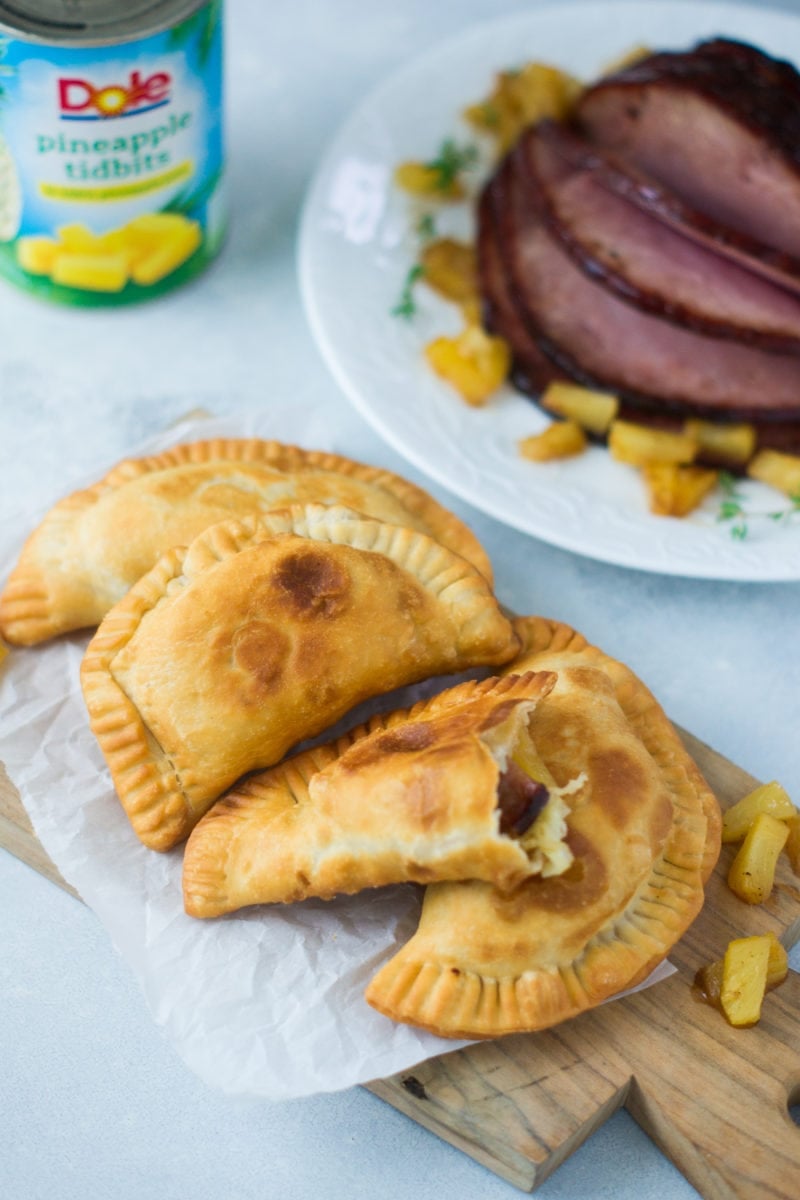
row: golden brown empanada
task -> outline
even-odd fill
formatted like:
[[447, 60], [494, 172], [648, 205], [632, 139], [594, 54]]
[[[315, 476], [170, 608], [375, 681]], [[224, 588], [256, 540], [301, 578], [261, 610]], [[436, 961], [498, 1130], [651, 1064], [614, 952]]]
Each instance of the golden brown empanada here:
[[702, 907], [708, 833], [706, 790], [659, 707], [636, 677], [606, 660], [617, 681], [600, 666], [606, 658], [565, 626], [535, 618], [515, 623], [528, 648], [514, 663], [520, 667], [558, 670], [557, 685], [531, 716], [531, 733], [538, 750], [557, 783], [585, 774], [585, 787], [570, 799], [567, 841], [576, 859], [567, 872], [551, 878], [533, 878], [506, 894], [483, 882], [443, 883], [428, 887], [417, 933], [372, 979], [365, 996], [375, 1008], [394, 1019], [425, 1027], [443, 1036], [487, 1037], [550, 1027], [641, 981], [666, 955]]
[[184, 855], [184, 903], [191, 916], [209, 917], [257, 903], [286, 903], [312, 896], [327, 897], [393, 883], [476, 878], [507, 889], [533, 873], [551, 874], [568, 868], [572, 856], [563, 841], [566, 832], [564, 799], [524, 768], [536, 758], [528, 736], [528, 718], [556, 681], [553, 673], [531, 672], [476, 686], [458, 685], [405, 713], [386, 714], [383, 727], [360, 727], [344, 740], [311, 758], [303, 755], [248, 778], [211, 809], [191, 833]]
[[528, 670], [557, 670], [577, 662], [603, 669], [611, 680], [617, 700], [633, 730], [664, 772], [671, 771], [685, 776], [678, 788], [692, 813], [700, 806], [707, 822], [703, 875], [705, 881], [710, 877], [720, 853], [722, 819], [719, 803], [658, 702], [646, 686], [629, 667], [589, 643], [584, 636], [566, 624], [537, 616], [515, 618], [512, 622], [521, 644], [517, 657], [503, 671], [516, 673]]
[[210, 527], [187, 548], [170, 550], [105, 617], [87, 650], [80, 677], [90, 718], [120, 798], [141, 841], [155, 849], [167, 849], [185, 836], [211, 804], [244, 773], [277, 762], [296, 742], [318, 734], [362, 700], [424, 678], [486, 664], [502, 664], [513, 656], [519, 642], [482, 575], [465, 560], [424, 534], [363, 517], [344, 508], [309, 505]]
[[177, 446], [156, 456], [123, 461], [94, 486], [68, 496], [54, 506], [28, 540], [0, 598], [0, 632], [10, 643], [30, 645], [68, 631], [95, 625], [165, 551], [188, 544], [206, 528], [224, 519], [255, 515], [296, 503], [338, 504], [386, 522], [422, 531], [469, 560], [491, 583], [491, 566], [483, 548], [468, 528], [427, 493], [391, 472], [357, 463], [340, 456], [257, 439], [216, 439]]

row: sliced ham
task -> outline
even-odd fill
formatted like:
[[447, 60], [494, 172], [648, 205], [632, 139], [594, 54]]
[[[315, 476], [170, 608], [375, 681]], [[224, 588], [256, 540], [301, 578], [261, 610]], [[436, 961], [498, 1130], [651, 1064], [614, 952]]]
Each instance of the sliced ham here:
[[[557, 379], [570, 379], [588, 386], [610, 391], [611, 387], [569, 361], [558, 346], [543, 336], [520, 307], [506, 268], [503, 237], [508, 207], [507, 189], [510, 182], [511, 164], [507, 159], [498, 172], [484, 189], [479, 202], [477, 247], [480, 284], [485, 303], [484, 316], [488, 328], [509, 341], [513, 356], [512, 383], [524, 394], [537, 401], [547, 384]], [[657, 397], [635, 394], [622, 389], [616, 393], [620, 400], [619, 417], [642, 424], [676, 431], [681, 430], [685, 414], [675, 414], [665, 409]], [[777, 420], [768, 416], [753, 422], [757, 431], [758, 445], [796, 453], [800, 452], [800, 423]], [[743, 419], [734, 413], [730, 419]]]
[[521, 392], [534, 397], [540, 394], [552, 380], [566, 377], [545, 355], [529, 332], [512, 296], [497, 237], [497, 223], [495, 219], [495, 199], [503, 190], [505, 165], [494, 178], [485, 186], [479, 199], [477, 214], [477, 253], [479, 284], [483, 305], [483, 321], [488, 330], [503, 338], [509, 345], [513, 358], [512, 381]]
[[685, 202], [681, 197], [654, 178], [603, 148], [588, 142], [576, 128], [558, 126], [559, 151], [568, 156], [573, 165], [591, 170], [595, 179], [605, 187], [695, 242], [722, 255], [748, 270], [795, 294], [800, 294], [800, 260], [782, 251], [758, 241], [711, 218]]
[[687, 237], [604, 186], [588, 162], [576, 164], [570, 154], [571, 138], [554, 122], [544, 122], [527, 130], [521, 142], [526, 168], [538, 194], [550, 228], [583, 271], [628, 302], [689, 329], [782, 352], [800, 353], [800, 299]]
[[645, 408], [712, 417], [720, 413], [730, 419], [797, 420], [800, 415], [800, 360], [688, 331], [630, 305], [582, 272], [549, 229], [526, 164], [525, 146], [518, 146], [508, 162], [498, 241], [517, 309], [542, 352], [564, 373], [591, 386], [613, 390]]
[[714, 220], [794, 257], [800, 257], [800, 77], [790, 64], [776, 61], [752, 47], [722, 38], [687, 53], [663, 53], [651, 56], [588, 88], [578, 104], [577, 119], [591, 140], [663, 183], [690, 205]]

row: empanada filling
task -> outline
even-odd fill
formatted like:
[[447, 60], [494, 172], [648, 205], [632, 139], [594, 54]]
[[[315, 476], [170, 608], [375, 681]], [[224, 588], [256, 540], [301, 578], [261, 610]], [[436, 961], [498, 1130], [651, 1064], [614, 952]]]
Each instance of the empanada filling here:
[[501, 813], [499, 828], [501, 833], [519, 839], [528, 830], [550, 799], [549, 791], [543, 783], [533, 779], [512, 760], [501, 775], [498, 783], [497, 796], [497, 806]]
[[563, 798], [579, 791], [586, 779], [581, 776], [562, 787], [558, 786], [538, 753], [527, 728], [523, 727], [513, 747], [504, 762], [499, 756], [500, 775], [498, 780], [496, 807], [499, 813], [499, 832], [517, 840], [528, 856], [534, 872], [546, 877], [562, 874], [573, 863], [573, 854], [566, 842], [568, 806]]

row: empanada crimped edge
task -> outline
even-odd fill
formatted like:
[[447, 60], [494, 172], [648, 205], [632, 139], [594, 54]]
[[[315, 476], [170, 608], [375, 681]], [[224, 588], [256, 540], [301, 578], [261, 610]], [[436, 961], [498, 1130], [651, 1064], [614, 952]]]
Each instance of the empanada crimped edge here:
[[[474, 655], [475, 662], [502, 663], [512, 656], [519, 643], [508, 621], [503, 617], [484, 577], [469, 563], [422, 533], [369, 520], [342, 508], [308, 504], [241, 521], [223, 522], [207, 530], [185, 550], [175, 549], [163, 557], [106, 616], [89, 645], [82, 665], [81, 681], [91, 723], [109, 767], [119, 797], [139, 838], [151, 848], [166, 850], [184, 837], [217, 797], [198, 799], [204, 781], [191, 764], [182, 773], [175, 764], [178, 755], [159, 746], [141, 718], [138, 709], [113, 675], [114, 660], [128, 644], [141, 624], [211, 567], [259, 543], [291, 535], [307, 541], [347, 546], [391, 559], [435, 599], [447, 595], [446, 607], [461, 615], [460, 643], [447, 646], [456, 670], [472, 664], [458, 659]], [[298, 730], [284, 751], [294, 742], [321, 732], [321, 727]], [[247, 764], [248, 770], [267, 766], [281, 755]], [[347, 708], [368, 697], [354, 693]], [[347, 710], [331, 712], [327, 725], [340, 717]], [[403, 682], [412, 682], [420, 677], [412, 672]]]
[[[283, 472], [330, 472], [373, 486], [392, 496], [436, 539], [471, 562], [491, 584], [492, 570], [488, 556], [470, 528], [423, 489], [386, 469], [369, 466], [333, 453], [303, 449], [294, 445], [254, 438], [217, 438], [179, 444], [157, 455], [123, 460], [92, 486], [72, 493], [54, 504], [26, 541], [4, 589], [0, 593], [0, 632], [11, 644], [32, 645], [68, 631], [100, 623], [90, 579], [81, 569], [81, 545], [74, 545], [74, 532], [82, 518], [105, 494], [152, 473], [189, 464], [210, 465], [216, 462], [262, 465]], [[68, 577], [60, 566], [72, 556], [75, 560], [75, 570]], [[287, 501], [281, 501], [274, 507], [284, 507]], [[52, 563], [60, 564], [55, 575]], [[173, 547], [164, 544], [162, 553]]]
[[[665, 956], [701, 909], [709, 851], [719, 839], [708, 834], [706, 784], [685, 767], [686, 753], [654, 699], [633, 674], [623, 667], [612, 684], [623, 713], [632, 715], [637, 738], [648, 729], [649, 752], [672, 799], [673, 821], [666, 842], [646, 878], [622, 912], [591, 934], [572, 961], [512, 972], [468, 969], [457, 952], [442, 947], [459, 921], [472, 930], [493, 919], [499, 894], [483, 883], [440, 884], [427, 888], [419, 931], [372, 979], [365, 994], [369, 1003], [392, 1019], [408, 1022], [447, 1037], [487, 1037], [548, 1028], [641, 981]], [[605, 656], [567, 626], [540, 618], [522, 618], [514, 621], [524, 649], [507, 669], [558, 669], [568, 662], [592, 664], [601, 670]]]

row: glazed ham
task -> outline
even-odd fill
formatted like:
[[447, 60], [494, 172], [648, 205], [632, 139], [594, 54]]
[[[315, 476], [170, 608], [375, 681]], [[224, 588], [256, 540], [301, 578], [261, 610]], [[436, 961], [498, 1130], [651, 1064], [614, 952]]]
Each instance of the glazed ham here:
[[512, 355], [512, 379], [520, 391], [532, 396], [538, 395], [555, 379], [564, 378], [563, 372], [545, 355], [529, 332], [524, 319], [517, 307], [503, 259], [499, 228], [495, 215], [496, 194], [502, 190], [502, 180], [497, 178], [484, 189], [479, 201], [477, 244], [479, 284], [483, 301], [483, 316], [486, 327], [504, 338], [510, 347]]
[[574, 166], [590, 170], [597, 182], [690, 239], [785, 289], [800, 294], [800, 259], [757, 240], [715, 220], [707, 214], [692, 206], [654, 177], [646, 174], [629, 162], [588, 141], [577, 128], [558, 126], [559, 152], [567, 154]]
[[[800, 79], [794, 69], [741, 44], [719, 39], [683, 54], [657, 54], [585, 90], [572, 126], [543, 122], [528, 128], [485, 187], [479, 205], [478, 262], [487, 326], [511, 343], [516, 386], [533, 396], [558, 376], [617, 394], [623, 415], [670, 428], [690, 414], [725, 421], [749, 421], [756, 426], [759, 444], [797, 451], [800, 441]], [[778, 85], [782, 95], [760, 95]]]
[[[577, 381], [589, 387], [611, 390], [609, 382], [579, 364], [553, 339], [538, 326], [530, 309], [525, 307], [507, 265], [508, 235], [508, 189], [511, 185], [512, 161], [509, 157], [495, 177], [483, 190], [478, 209], [478, 257], [486, 327], [509, 342], [513, 356], [512, 380], [518, 390], [536, 400], [551, 381], [559, 379]], [[619, 415], [622, 419], [675, 431], [681, 430], [686, 412], [684, 406], [671, 403], [667, 406], [656, 396], [617, 386], [616, 393], [620, 400]], [[772, 412], [750, 414], [757, 432], [759, 446], [800, 454], [800, 422], [776, 417]], [[743, 419], [731, 409], [731, 419]]]
[[671, 188], [688, 203], [723, 224], [791, 255], [800, 256], [800, 80], [794, 68], [743, 44], [719, 38], [688, 53], [656, 54], [587, 89], [578, 106], [577, 119], [592, 141], [618, 155]]
[[547, 347], [548, 356], [570, 375], [645, 400], [650, 396], [672, 411], [711, 417], [720, 411], [735, 410], [743, 420], [768, 412], [800, 419], [800, 357], [772, 354], [725, 340], [697, 334], [624, 301], [602, 283], [591, 279], [574, 261], [550, 229], [543, 207], [538, 203], [535, 182], [528, 173], [523, 142], [516, 148], [507, 177], [501, 244], [512, 290], [528, 329], [537, 331], [539, 345]]
[[550, 229], [584, 272], [633, 304], [689, 329], [767, 349], [800, 353], [800, 298], [758, 277], [753, 272], [659, 222], [657, 218], [608, 189], [589, 166], [577, 166], [570, 160], [569, 143], [559, 126], [548, 122], [527, 131], [522, 140], [526, 172], [546, 213]]

